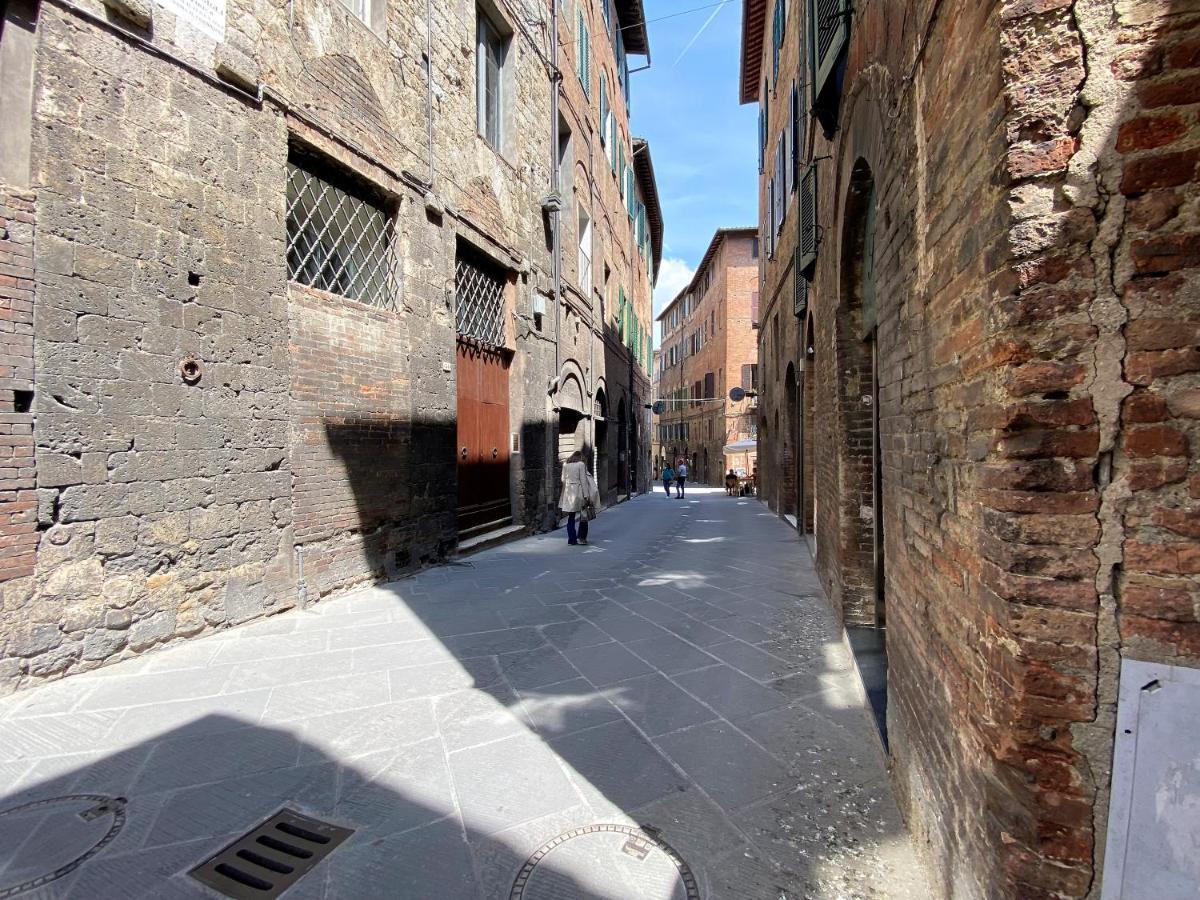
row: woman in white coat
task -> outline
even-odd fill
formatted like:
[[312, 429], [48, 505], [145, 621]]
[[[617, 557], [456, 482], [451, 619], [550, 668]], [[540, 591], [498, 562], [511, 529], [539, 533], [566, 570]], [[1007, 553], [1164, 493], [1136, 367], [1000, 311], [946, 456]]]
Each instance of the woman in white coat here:
[[567, 535], [569, 545], [587, 544], [589, 522], [585, 507], [590, 506], [594, 510], [599, 504], [598, 489], [594, 480], [588, 472], [579, 451], [575, 451], [563, 465], [561, 477], [562, 483], [562, 492], [559, 509], [568, 514]]

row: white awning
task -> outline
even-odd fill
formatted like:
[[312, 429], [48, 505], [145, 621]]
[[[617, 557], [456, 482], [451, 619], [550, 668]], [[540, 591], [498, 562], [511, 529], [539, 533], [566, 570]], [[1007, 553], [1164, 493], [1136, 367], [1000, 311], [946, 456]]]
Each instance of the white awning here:
[[752, 439], [738, 441], [724, 446], [723, 452], [727, 454], [736, 453], [745, 453], [757, 450], [757, 441]]

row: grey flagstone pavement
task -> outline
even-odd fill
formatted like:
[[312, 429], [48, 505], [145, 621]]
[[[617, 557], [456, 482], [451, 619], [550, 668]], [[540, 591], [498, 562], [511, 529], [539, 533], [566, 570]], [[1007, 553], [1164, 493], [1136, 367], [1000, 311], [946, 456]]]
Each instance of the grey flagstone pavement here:
[[[652, 826], [683, 856], [708, 899], [923, 898], [928, 895], [924, 872], [892, 799], [881, 750], [838, 629], [824, 602], [808, 554], [791, 529], [757, 501], [694, 487], [683, 502], [654, 493], [606, 511], [593, 523], [589, 547], [567, 547], [562, 531], [515, 542], [394, 583], [368, 587], [263, 621], [192, 641], [0, 700], [0, 811], [32, 800], [81, 793], [127, 797], [127, 821], [112, 843], [71, 873], [23, 896], [43, 898], [211, 897], [185, 872], [285, 805], [357, 830], [351, 838], [284, 895], [289, 898], [508, 898], [520, 866], [543, 844], [570, 829], [596, 823]], [[62, 865], [87, 847], [80, 831], [47, 814], [36, 823], [27, 815], [0, 817], [0, 890]], [[627, 866], [574, 871], [567, 864], [554, 874], [566, 897], [668, 900], [660, 880], [639, 885]]]

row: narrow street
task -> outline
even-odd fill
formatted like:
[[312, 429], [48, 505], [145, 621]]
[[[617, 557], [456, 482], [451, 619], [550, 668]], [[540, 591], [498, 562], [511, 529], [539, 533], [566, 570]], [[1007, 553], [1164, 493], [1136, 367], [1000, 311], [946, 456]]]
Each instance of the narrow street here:
[[[374, 587], [0, 700], [0, 809], [68, 794], [127, 797], [126, 820], [111, 843], [75, 870], [27, 897], [208, 897], [186, 872], [284, 806], [354, 830], [354, 835], [286, 894], [290, 898], [689, 897], [687, 870], [704, 898], [924, 898], [928, 891], [887, 785], [879, 743], [855, 687], [855, 676], [796, 535], [757, 501], [693, 487], [684, 501], [649, 494], [600, 515], [587, 547], [567, 548], [562, 531], [525, 539], [387, 586]], [[92, 844], [78, 820], [37, 809], [0, 817], [0, 841], [23, 847], [0, 874], [0, 886], [18, 884], [67, 864]], [[577, 833], [544, 856], [519, 894], [513, 883], [530, 856], [558, 836], [595, 824], [649, 826], [678, 854], [686, 869], [661, 852], [631, 854], [628, 832]]]

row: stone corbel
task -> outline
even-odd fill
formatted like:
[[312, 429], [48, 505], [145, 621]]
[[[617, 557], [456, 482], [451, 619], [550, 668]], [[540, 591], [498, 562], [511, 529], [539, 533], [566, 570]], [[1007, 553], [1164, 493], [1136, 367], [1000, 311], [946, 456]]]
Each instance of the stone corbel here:
[[153, 5], [151, 0], [102, 0], [106, 8], [135, 26], [147, 31], [151, 30], [153, 15]]

